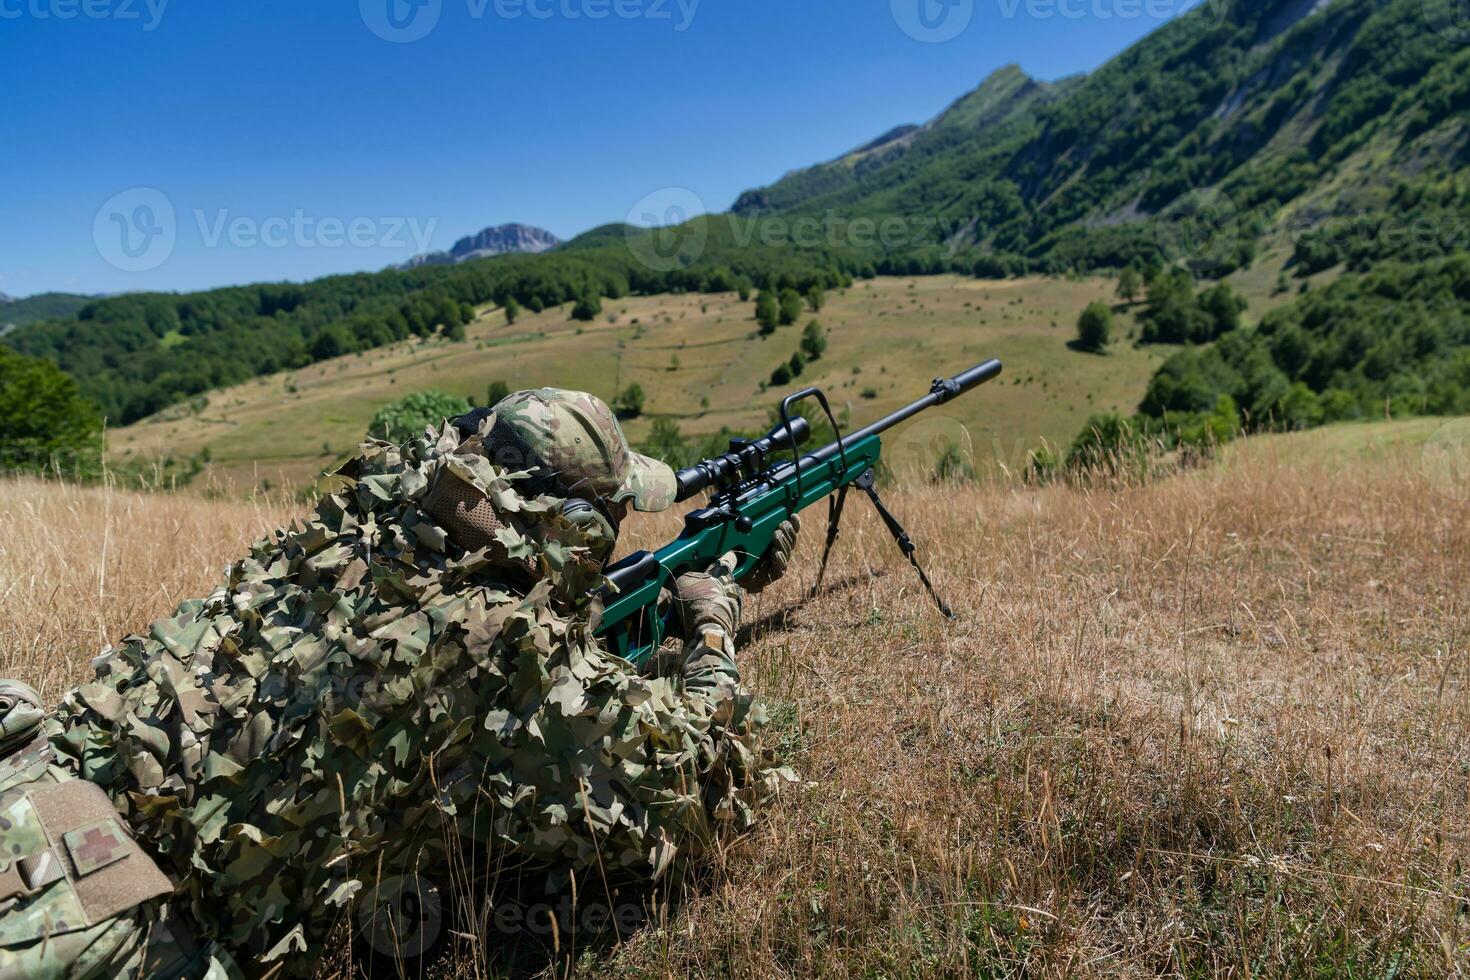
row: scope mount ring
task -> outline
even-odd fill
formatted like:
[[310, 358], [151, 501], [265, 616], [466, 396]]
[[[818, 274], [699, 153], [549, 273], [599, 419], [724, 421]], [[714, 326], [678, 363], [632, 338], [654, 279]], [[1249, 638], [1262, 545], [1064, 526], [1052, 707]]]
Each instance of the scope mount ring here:
[[[790, 406], [805, 399], [814, 398], [819, 402], [833, 428], [834, 436], [844, 476], [848, 467], [842, 433], [832, 412], [826, 395], [819, 387], [811, 386], [785, 396], [780, 405], [782, 424], [788, 435], [792, 436]], [[795, 473], [797, 498], [799, 502], [803, 495], [802, 482], [802, 468], [800, 462], [799, 447], [792, 437], [793, 464]]]

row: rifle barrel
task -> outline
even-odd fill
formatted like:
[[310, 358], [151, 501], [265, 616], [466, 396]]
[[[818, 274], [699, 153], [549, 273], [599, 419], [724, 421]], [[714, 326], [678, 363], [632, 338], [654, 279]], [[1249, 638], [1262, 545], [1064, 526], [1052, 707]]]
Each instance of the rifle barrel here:
[[[936, 405], [943, 404], [976, 387], [997, 377], [1002, 372], [1002, 363], [996, 359], [991, 359], [948, 379], [937, 379], [928, 395], [854, 432], [848, 434], [839, 441], [843, 447], [853, 445], [865, 439], [883, 432]], [[825, 462], [840, 454], [839, 442], [835, 441], [802, 457], [802, 465], [813, 465]], [[788, 462], [773, 475], [773, 479], [781, 479], [789, 475], [792, 464]]]

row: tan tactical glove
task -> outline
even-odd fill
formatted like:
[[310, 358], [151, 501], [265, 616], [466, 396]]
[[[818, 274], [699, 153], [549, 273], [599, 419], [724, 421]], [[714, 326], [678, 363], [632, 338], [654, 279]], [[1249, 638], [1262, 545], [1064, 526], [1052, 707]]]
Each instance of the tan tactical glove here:
[[758, 594], [783, 576], [788, 569], [801, 525], [799, 515], [793, 514], [790, 518], [781, 524], [774, 533], [771, 547], [756, 567], [741, 584], [747, 591]]
[[736, 561], [734, 553], [723, 556], [708, 572], [689, 572], [679, 576], [675, 583], [673, 597], [686, 638], [693, 637], [706, 627], [720, 627], [728, 636], [733, 637], [739, 625], [741, 600], [741, 589], [732, 576]]

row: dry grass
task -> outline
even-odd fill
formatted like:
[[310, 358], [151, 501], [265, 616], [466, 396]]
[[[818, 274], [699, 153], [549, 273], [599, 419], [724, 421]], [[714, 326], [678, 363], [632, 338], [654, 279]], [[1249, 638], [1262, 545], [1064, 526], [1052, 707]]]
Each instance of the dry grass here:
[[[811, 521], [797, 573], [747, 608], [753, 627], [741, 653], [751, 682], [772, 707], [775, 740], [811, 785], [788, 798], [683, 892], [665, 920], [597, 952], [551, 960], [551, 971], [640, 976], [1219, 975], [1441, 975], [1470, 972], [1470, 499], [1424, 475], [1413, 454], [1302, 462], [1296, 443], [1290, 455], [1258, 450], [1223, 465], [1141, 486], [1097, 489], [925, 488], [891, 495], [961, 619], [951, 626], [937, 618], [872, 515], [854, 511], [836, 555], [833, 591], [803, 606], [797, 600], [814, 573], [820, 521]], [[207, 587], [244, 540], [281, 516], [274, 508], [17, 485], [0, 501], [0, 670], [43, 682], [53, 696], [103, 641], [167, 611], [173, 600]], [[440, 970], [471, 971], [463, 959]]]
[[179, 601], [209, 593], [223, 578], [224, 566], [242, 555], [250, 542], [300, 508], [262, 497], [224, 502], [184, 494], [121, 492], [100, 488], [81, 488], [53, 482], [0, 480], [0, 676], [17, 677], [34, 685], [53, 701], [69, 686], [90, 676], [89, 663], [105, 646], [171, 612]]

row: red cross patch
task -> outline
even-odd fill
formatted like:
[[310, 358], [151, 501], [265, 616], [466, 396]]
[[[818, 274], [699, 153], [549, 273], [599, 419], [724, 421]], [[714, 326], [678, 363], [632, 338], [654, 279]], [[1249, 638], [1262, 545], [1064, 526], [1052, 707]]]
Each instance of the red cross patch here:
[[83, 877], [125, 858], [133, 850], [131, 840], [126, 836], [113, 818], [107, 818], [68, 832], [62, 837], [79, 877]]

